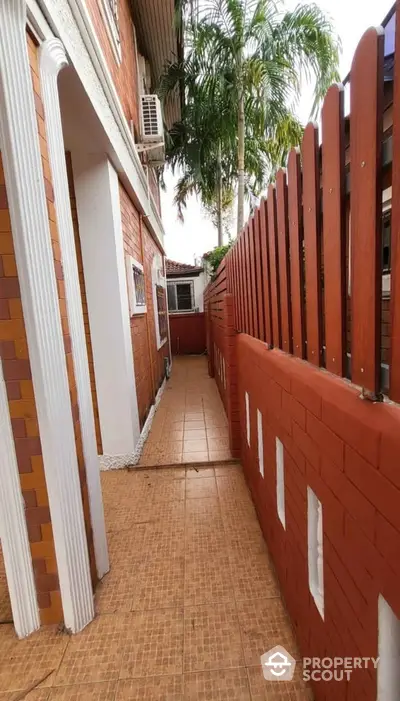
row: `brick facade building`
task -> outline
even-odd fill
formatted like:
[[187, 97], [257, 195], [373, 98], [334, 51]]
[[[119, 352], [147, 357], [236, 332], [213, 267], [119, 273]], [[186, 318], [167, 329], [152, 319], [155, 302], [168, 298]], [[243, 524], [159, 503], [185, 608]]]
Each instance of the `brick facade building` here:
[[[0, 508], [0, 539], [9, 591], [3, 594], [9, 596], [16, 633], [22, 638], [44, 623], [63, 622], [73, 633], [83, 628], [93, 617], [93, 590], [109, 567], [98, 465], [106, 469], [134, 463], [141, 431], [164, 378], [169, 356], [169, 347], [163, 237], [156, 166], [160, 161], [160, 143], [155, 154], [142, 143], [141, 97], [153, 94], [163, 64], [181, 51], [174, 26], [174, 1], [92, 0], [62, 1], [6, 0], [0, 6], [0, 358], [0, 460], [4, 468]], [[170, 122], [179, 117], [179, 97], [168, 105], [165, 117]]]

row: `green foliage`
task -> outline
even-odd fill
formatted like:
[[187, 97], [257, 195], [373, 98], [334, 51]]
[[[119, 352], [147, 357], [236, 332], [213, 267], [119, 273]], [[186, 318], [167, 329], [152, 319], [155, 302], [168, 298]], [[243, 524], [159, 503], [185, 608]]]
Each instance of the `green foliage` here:
[[[176, 6], [185, 19], [185, 57], [168, 65], [159, 85], [160, 98], [165, 100], [178, 89], [183, 90], [184, 98], [181, 121], [173, 125], [167, 136], [166, 156], [168, 165], [182, 173], [177, 185], [175, 200], [181, 217], [189, 195], [199, 195], [204, 206], [214, 212], [217, 203], [232, 200], [237, 189], [239, 148], [244, 149], [238, 138], [238, 104], [243, 97], [245, 123], [244, 154], [245, 188], [257, 196], [271, 179], [279, 167], [284, 166], [290, 149], [301, 142], [303, 128], [295, 116], [295, 109], [301, 94], [302, 81], [312, 82], [314, 86], [313, 117], [317, 114], [321, 100], [330, 84], [338, 79], [339, 42], [330, 21], [315, 3], [298, 5], [293, 11], [285, 11], [283, 0], [176, 0]], [[217, 197], [222, 185], [222, 198]]]
[[229, 244], [217, 247], [203, 255], [203, 259], [205, 259], [210, 267], [211, 273], [213, 276], [216, 272], [221, 262], [232, 246], [232, 241]]

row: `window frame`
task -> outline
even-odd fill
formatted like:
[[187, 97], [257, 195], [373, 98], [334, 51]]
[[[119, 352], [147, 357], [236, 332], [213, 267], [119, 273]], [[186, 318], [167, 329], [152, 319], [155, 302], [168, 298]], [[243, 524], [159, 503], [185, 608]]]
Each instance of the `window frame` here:
[[[128, 291], [130, 315], [132, 317], [138, 315], [143, 315], [147, 313], [147, 303], [146, 296], [145, 275], [143, 265], [133, 258], [129, 254], [126, 258], [126, 271], [127, 275]], [[133, 270], [135, 268], [142, 273], [143, 277], [144, 294], [145, 304], [137, 303], [135, 278]]]
[[119, 21], [119, 0], [115, 0], [116, 12], [116, 18], [110, 7], [109, 0], [98, 0], [100, 10], [115, 59], [118, 65], [121, 65], [122, 55], [122, 48]]
[[177, 285], [190, 285], [191, 297], [191, 309], [170, 309], [168, 301], [168, 312], [171, 314], [182, 314], [189, 313], [187, 314], [195, 313], [196, 308], [195, 301], [195, 297], [194, 280], [191, 278], [183, 278], [179, 279], [171, 279], [167, 280], [167, 301], [168, 299], [168, 288], [175, 287], [175, 296], [176, 304], [178, 305]]

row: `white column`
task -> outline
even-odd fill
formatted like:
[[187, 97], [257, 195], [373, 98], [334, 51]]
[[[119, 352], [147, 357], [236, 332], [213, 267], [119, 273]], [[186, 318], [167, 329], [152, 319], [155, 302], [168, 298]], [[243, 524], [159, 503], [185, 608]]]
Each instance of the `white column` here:
[[103, 450], [101, 461], [102, 467], [106, 469], [122, 467], [132, 463], [140, 432], [132, 347], [125, 261], [122, 230], [118, 175], [104, 154], [90, 154], [72, 153], [72, 162], [88, 309]]
[[57, 81], [59, 72], [68, 63], [63, 45], [57, 38], [45, 40], [40, 49], [40, 67], [42, 96], [44, 105], [46, 129], [56, 208], [65, 282], [67, 308], [72, 347], [75, 376], [77, 387], [81, 428], [89, 497], [97, 573], [100, 580], [109, 569], [109, 563], [97, 448], [85, 332], [71, 210]]
[[0, 534], [6, 574], [13, 616], [14, 626], [18, 637], [24, 637], [36, 630], [40, 624], [31, 556], [16, 456], [8, 405], [5, 381], [3, 376], [2, 363], [0, 357], [0, 454], [1, 476], [0, 503]]
[[39, 139], [26, 38], [26, 11], [25, 0], [2, 0], [0, 4], [0, 24], [2, 36], [0, 43], [0, 137], [15, 250], [29, 351], [55, 545], [65, 626], [73, 632], [81, 630], [94, 616], [93, 596], [80, 486], [59, 305], [43, 175]]

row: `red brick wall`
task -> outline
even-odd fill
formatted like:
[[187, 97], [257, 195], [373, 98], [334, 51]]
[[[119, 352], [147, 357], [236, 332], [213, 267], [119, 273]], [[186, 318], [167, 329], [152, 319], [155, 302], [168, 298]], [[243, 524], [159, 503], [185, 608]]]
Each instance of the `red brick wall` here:
[[118, 7], [122, 59], [120, 65], [116, 61], [99, 5], [104, 0], [86, 0], [87, 6], [110, 71], [128, 123], [133, 120], [136, 130], [139, 128], [137, 97], [137, 64], [132, 19], [131, 3], [127, 0], [119, 0]]
[[125, 252], [143, 265], [145, 277], [147, 314], [135, 315], [131, 318], [131, 331], [135, 370], [136, 385], [140, 423], [142, 427], [164, 375], [164, 356], [169, 354], [168, 342], [157, 352], [152, 285], [152, 265], [154, 256], [161, 252], [144, 224], [140, 222], [139, 214], [122, 185], [120, 183], [120, 195], [122, 226]]
[[171, 348], [172, 354], [179, 354], [183, 355], [190, 354], [201, 354], [205, 352], [206, 346], [206, 338], [205, 313], [189, 314], [171, 314], [169, 318], [170, 322]]
[[[399, 561], [400, 543], [400, 480], [398, 467], [400, 450], [400, 411], [396, 405], [374, 404], [359, 399], [359, 391], [348, 383], [277, 350], [270, 351], [259, 341], [241, 333], [236, 339], [242, 456], [245, 473], [297, 635], [302, 655], [312, 657], [377, 656], [378, 597], [381, 593], [400, 619]], [[309, 591], [307, 564], [307, 486], [311, 487], [322, 504], [324, 531], [324, 566], [325, 622], [321, 619]], [[354, 670], [349, 682], [315, 683], [314, 690], [316, 701], [376, 701], [376, 673], [372, 670]], [[286, 531], [277, 517], [276, 499], [276, 436], [284, 444]], [[257, 429], [256, 409], [262, 411], [263, 427], [265, 478], [261, 477], [258, 466]], [[245, 437], [245, 395], [246, 390], [250, 396], [251, 444], [249, 449]]]

